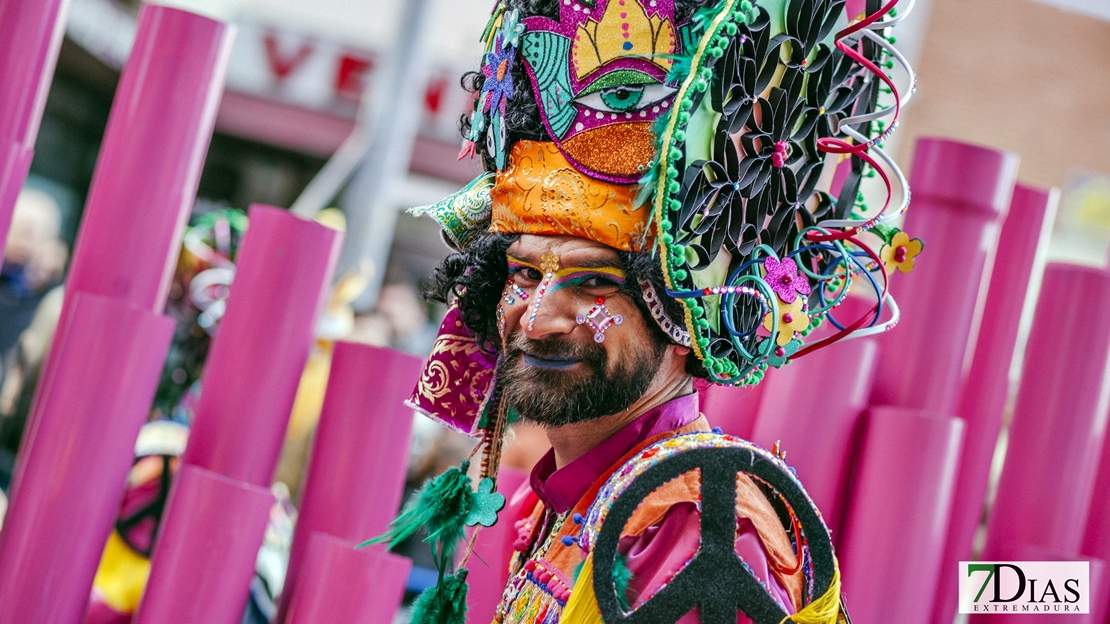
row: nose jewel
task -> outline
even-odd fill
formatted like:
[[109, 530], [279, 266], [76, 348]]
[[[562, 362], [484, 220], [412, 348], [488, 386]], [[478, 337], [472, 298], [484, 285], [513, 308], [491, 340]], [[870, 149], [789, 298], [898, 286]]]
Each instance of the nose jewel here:
[[595, 305], [587, 312], [576, 317], [576, 321], [578, 325], [587, 324], [594, 332], [594, 340], [599, 343], [603, 342], [605, 338], [604, 333], [611, 325], [619, 325], [623, 323], [623, 318], [620, 314], [615, 315], [611, 313], [605, 305], [605, 297], [598, 297], [595, 301]]

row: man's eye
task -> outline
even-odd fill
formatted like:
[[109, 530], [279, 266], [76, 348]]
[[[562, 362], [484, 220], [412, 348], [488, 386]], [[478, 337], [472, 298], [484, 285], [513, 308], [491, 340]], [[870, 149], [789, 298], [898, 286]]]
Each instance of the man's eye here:
[[602, 288], [616, 288], [620, 286], [620, 284], [614, 280], [610, 278], [602, 276], [594, 276], [583, 281], [581, 285], [586, 288], [591, 288], [595, 289]]
[[516, 267], [510, 270], [510, 276], [522, 278], [522, 280], [533, 281], [539, 281], [543, 276], [539, 270], [529, 267]]

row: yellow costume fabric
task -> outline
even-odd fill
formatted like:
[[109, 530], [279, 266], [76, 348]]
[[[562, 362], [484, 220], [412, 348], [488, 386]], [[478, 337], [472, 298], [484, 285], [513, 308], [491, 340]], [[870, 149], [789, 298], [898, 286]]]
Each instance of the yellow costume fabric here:
[[94, 581], [94, 587], [99, 593], [106, 605], [121, 613], [135, 613], [151, 570], [150, 560], [133, 551], [123, 540], [117, 531], [113, 530], [108, 539]]

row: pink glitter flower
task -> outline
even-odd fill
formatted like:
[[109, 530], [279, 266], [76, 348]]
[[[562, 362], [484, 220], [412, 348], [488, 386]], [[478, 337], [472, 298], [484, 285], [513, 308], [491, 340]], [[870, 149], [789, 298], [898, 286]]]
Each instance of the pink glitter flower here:
[[786, 303], [794, 302], [798, 294], [809, 295], [811, 291], [809, 283], [803, 276], [799, 275], [797, 266], [793, 258], [785, 258], [781, 262], [773, 258], [767, 258], [764, 263], [766, 274], [764, 279], [774, 292]]

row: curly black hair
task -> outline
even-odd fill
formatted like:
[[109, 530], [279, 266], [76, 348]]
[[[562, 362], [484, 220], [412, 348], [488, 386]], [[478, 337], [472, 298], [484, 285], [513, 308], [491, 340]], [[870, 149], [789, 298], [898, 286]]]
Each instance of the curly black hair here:
[[[425, 297], [446, 304], [456, 301], [464, 323], [487, 349], [496, 352], [500, 347], [495, 311], [502, 294], [508, 275], [506, 252], [520, 235], [499, 233], [481, 233], [465, 250], [451, 254], [435, 269]], [[660, 295], [667, 291], [658, 261], [648, 253], [618, 251], [626, 273], [623, 289], [630, 297], [642, 314], [655, 340], [667, 343], [670, 339], [657, 324], [642, 296], [641, 282], [650, 283]], [[680, 303], [668, 297], [660, 296], [665, 312], [670, 320], [680, 326], [685, 326], [684, 314]], [[708, 373], [698, 358], [691, 354], [687, 357], [686, 372], [694, 377], [708, 378]]]

